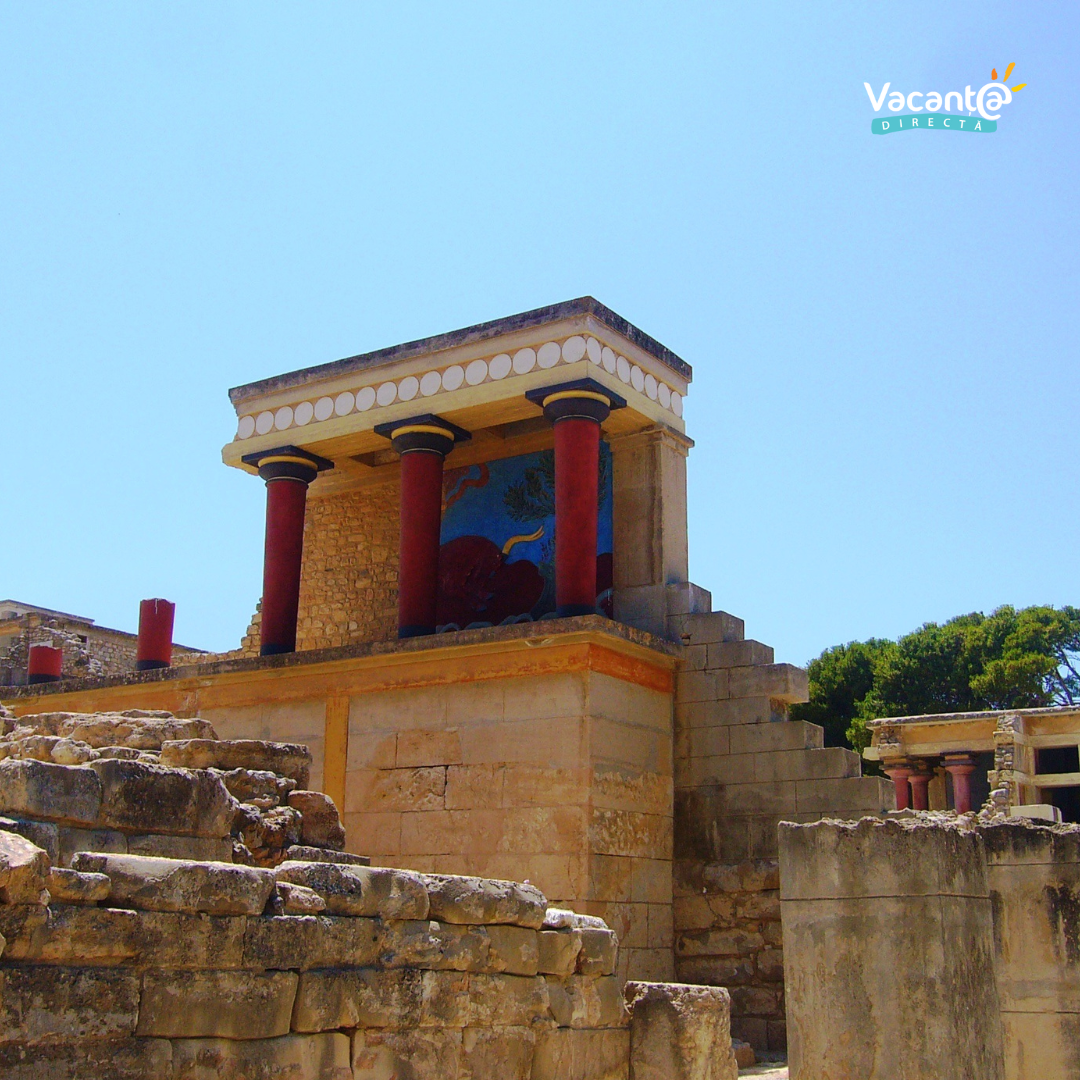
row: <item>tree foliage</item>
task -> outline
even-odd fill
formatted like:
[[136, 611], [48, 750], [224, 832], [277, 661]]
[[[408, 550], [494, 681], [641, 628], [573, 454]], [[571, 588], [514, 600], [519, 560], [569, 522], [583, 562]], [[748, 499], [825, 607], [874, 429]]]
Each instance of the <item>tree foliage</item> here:
[[1040, 606], [1017, 609], [1004, 605], [987, 616], [979, 612], [956, 617], [943, 624], [929, 623], [897, 640], [875, 639], [828, 648], [808, 665], [810, 701], [793, 707], [791, 717], [823, 725], [828, 745], [849, 745], [861, 751], [871, 741], [866, 722], [879, 717], [1070, 704], [1080, 702], [1080, 608]]

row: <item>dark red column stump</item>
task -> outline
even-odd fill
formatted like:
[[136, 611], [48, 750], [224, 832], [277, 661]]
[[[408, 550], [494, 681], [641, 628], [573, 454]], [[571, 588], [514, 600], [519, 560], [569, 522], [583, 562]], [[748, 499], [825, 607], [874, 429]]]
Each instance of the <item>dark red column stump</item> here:
[[163, 599], [156, 598], [141, 601], [139, 618], [136, 661], [136, 671], [149, 670], [169, 667], [171, 662], [175, 604]]
[[45, 644], [36, 644], [29, 647], [28, 656], [27, 678], [28, 684], [37, 684], [58, 681], [62, 678], [62, 650]]

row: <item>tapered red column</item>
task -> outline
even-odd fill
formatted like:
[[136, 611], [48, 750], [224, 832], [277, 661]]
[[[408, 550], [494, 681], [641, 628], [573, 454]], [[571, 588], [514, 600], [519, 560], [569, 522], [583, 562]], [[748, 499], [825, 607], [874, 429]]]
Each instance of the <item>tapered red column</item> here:
[[905, 762], [886, 762], [882, 770], [892, 781], [894, 785], [896, 809], [901, 810], [909, 809], [911, 804], [909, 780], [913, 771], [910, 765]]
[[376, 432], [388, 437], [401, 458], [400, 532], [398, 589], [399, 639], [435, 633], [437, 624], [437, 610], [444, 459], [457, 442], [469, 438], [469, 433], [430, 414], [377, 426]]
[[27, 680], [29, 684], [59, 681], [62, 676], [62, 650], [45, 644], [38, 644], [29, 646], [28, 657]]
[[969, 755], [947, 755], [944, 760], [944, 767], [952, 778], [953, 800], [953, 808], [957, 814], [969, 813], [972, 809], [972, 798], [970, 778], [975, 769], [975, 763]]
[[267, 494], [260, 651], [261, 656], [295, 652], [307, 487], [321, 469], [332, 467], [332, 463], [293, 447], [285, 447], [259, 454], [248, 455], [243, 461], [255, 465], [261, 478], [266, 482]]
[[136, 670], [147, 670], [169, 667], [171, 662], [175, 605], [164, 599], [156, 598], [141, 601], [138, 630], [136, 664]]
[[555, 486], [555, 569], [556, 615], [566, 617], [595, 613], [596, 608], [596, 577], [600, 425], [612, 409], [625, 405], [625, 401], [592, 379], [531, 391], [526, 396], [543, 407], [545, 417], [554, 424]]
[[910, 777], [912, 796], [912, 810], [929, 810], [929, 784], [933, 777], [933, 772], [924, 765], [920, 763], [912, 773]]

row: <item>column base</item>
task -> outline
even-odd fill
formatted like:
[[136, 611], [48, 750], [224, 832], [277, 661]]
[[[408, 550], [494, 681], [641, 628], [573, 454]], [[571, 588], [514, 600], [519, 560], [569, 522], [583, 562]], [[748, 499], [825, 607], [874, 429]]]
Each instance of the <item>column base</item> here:
[[596, 609], [595, 605], [579, 604], [566, 604], [557, 606], [556, 611], [556, 617], [561, 618], [573, 617], [578, 616], [596, 614]]
[[38, 684], [56, 682], [61, 680], [61, 676], [45, 673], [28, 674], [27, 683], [31, 685]]
[[295, 647], [270, 643], [263, 643], [260, 647], [260, 656], [280, 655], [295, 652]]
[[169, 663], [159, 660], [144, 659], [136, 662], [135, 671], [155, 670], [170, 667]]
[[432, 635], [437, 631], [434, 626], [412, 625], [398, 628], [398, 638], [401, 639]]

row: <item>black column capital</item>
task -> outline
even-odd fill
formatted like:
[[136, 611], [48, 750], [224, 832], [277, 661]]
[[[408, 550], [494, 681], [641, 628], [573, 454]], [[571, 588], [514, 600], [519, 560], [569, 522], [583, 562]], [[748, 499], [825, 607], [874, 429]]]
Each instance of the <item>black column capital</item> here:
[[626, 400], [594, 379], [587, 378], [526, 391], [526, 399], [543, 408], [545, 417], [552, 423], [569, 418], [591, 419], [599, 423], [606, 419], [611, 411], [626, 407]]
[[289, 479], [301, 481], [306, 484], [311, 483], [319, 473], [333, 468], [333, 462], [314, 454], [291, 445], [287, 445], [242, 456], [242, 462], [256, 468], [260, 477], [267, 481], [278, 479]]
[[437, 453], [444, 457], [459, 443], [471, 440], [471, 433], [433, 414], [422, 414], [400, 420], [376, 425], [374, 429], [375, 433], [389, 439], [393, 448], [399, 455], [412, 451], [424, 451]]

